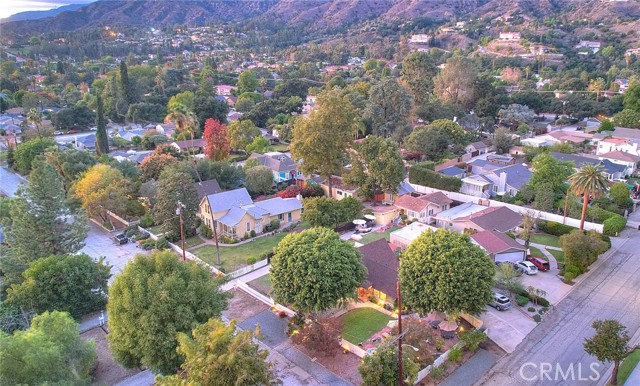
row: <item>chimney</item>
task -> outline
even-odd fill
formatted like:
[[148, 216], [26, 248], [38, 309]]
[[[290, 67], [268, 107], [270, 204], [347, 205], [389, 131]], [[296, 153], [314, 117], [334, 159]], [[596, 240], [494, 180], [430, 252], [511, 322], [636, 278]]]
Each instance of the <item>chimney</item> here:
[[296, 199], [300, 201], [301, 203], [303, 200], [303, 196], [302, 198], [301, 194], [297, 194], [296, 197]]
[[500, 174], [499, 187], [499, 191], [506, 191], [506, 182], [507, 176], [505, 172], [501, 172]]

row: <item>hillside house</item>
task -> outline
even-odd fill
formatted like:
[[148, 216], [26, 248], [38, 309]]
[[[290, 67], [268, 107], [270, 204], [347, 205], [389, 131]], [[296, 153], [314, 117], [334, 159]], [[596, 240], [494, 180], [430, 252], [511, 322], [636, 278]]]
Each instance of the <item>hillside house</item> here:
[[513, 41], [515, 42], [520, 40], [521, 36], [520, 32], [500, 32], [499, 36], [499, 40], [502, 41]]
[[470, 144], [465, 147], [465, 152], [469, 154], [474, 157], [482, 154], [486, 154], [489, 150], [489, 146], [484, 143], [485, 142], [479, 141], [478, 142], [474, 142]]

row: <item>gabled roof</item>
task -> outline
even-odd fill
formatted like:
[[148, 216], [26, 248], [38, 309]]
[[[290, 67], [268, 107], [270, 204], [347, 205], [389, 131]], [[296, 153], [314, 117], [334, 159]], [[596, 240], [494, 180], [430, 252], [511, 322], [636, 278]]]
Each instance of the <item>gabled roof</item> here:
[[194, 183], [196, 190], [198, 194], [198, 198], [201, 199], [206, 196], [222, 192], [222, 190], [219, 185], [218, 181], [215, 179], [199, 182]]
[[404, 181], [398, 186], [397, 191], [398, 196], [400, 196], [414, 192], [415, 190], [408, 182]]
[[640, 162], [640, 156], [638, 156], [628, 153], [620, 151], [612, 151], [614, 152], [609, 152], [601, 155], [599, 156], [600, 158], [618, 160], [618, 161], [631, 162], [635, 163]]
[[226, 214], [217, 220], [218, 221], [228, 226], [233, 226], [237, 225], [247, 212], [243, 209], [239, 207], [231, 207]]
[[277, 215], [297, 210], [302, 208], [302, 203], [296, 198], [283, 198], [278, 197], [258, 202], [255, 203], [255, 206], [267, 211], [272, 215]]
[[512, 165], [497, 169], [492, 172], [499, 178], [502, 172], [506, 173], [506, 181], [508, 185], [516, 189], [520, 189], [524, 185], [528, 183], [531, 178], [532, 173], [526, 166], [519, 164]]
[[203, 139], [201, 138], [199, 139], [176, 141], [171, 144], [173, 144], [177, 145], [181, 150], [186, 150], [194, 148], [204, 148], [207, 142]]
[[289, 172], [293, 170], [296, 170], [297, 166], [293, 160], [290, 157], [283, 153], [274, 152], [270, 153], [262, 154], [252, 153], [249, 158], [254, 158], [263, 165], [269, 167], [273, 171], [278, 173], [285, 172]]
[[484, 210], [459, 219], [457, 220], [468, 220], [484, 230], [495, 230], [501, 232], [506, 232], [522, 224], [523, 216], [502, 205], [501, 207], [491, 207]]
[[615, 164], [607, 159], [600, 160], [596, 158], [591, 158], [573, 154], [569, 154], [552, 152], [550, 154], [556, 159], [562, 161], [570, 161], [574, 162], [574, 167], [578, 169], [587, 164], [596, 165], [600, 165], [604, 170], [607, 174], [611, 174], [624, 172], [625, 168], [624, 165]]
[[424, 200], [432, 203], [442, 207], [443, 206], [453, 203], [453, 200], [452, 200], [443, 193], [439, 191], [425, 195], [418, 197], [422, 200]]
[[241, 188], [233, 190], [206, 195], [211, 206], [212, 213], [229, 210], [233, 207], [241, 207], [239, 206], [254, 204], [246, 188]]
[[445, 211], [439, 213], [435, 216], [440, 219], [450, 221], [469, 216], [470, 215], [482, 211], [486, 209], [486, 207], [481, 205], [476, 204], [473, 202], [468, 202], [457, 206], [456, 206]]
[[471, 235], [471, 238], [481, 247], [486, 250], [489, 254], [494, 255], [511, 249], [522, 250], [522, 251], [526, 250], [524, 246], [519, 244], [515, 240], [503, 233], [497, 232], [490, 230], [487, 230]]
[[640, 139], [640, 130], [636, 129], [629, 128], [615, 127], [615, 128], [612, 134], [613, 137], [632, 139]]
[[468, 147], [472, 147], [476, 149], [476, 150], [480, 150], [488, 148], [488, 147], [485, 143], [481, 141], [476, 141], [478, 142], [474, 142], [468, 145]]
[[452, 176], [453, 177], [465, 174], [465, 171], [455, 166], [451, 166], [441, 170], [438, 172], [448, 176]]
[[425, 200], [423, 200], [417, 197], [414, 197], [409, 194], [399, 197], [394, 203], [394, 205], [399, 208], [408, 210], [416, 212], [420, 212], [424, 210], [430, 203]]
[[396, 293], [398, 276], [399, 260], [385, 239], [384, 238], [362, 246], [358, 248], [362, 256], [363, 263], [367, 269], [367, 283], [364, 285], [369, 285], [378, 290], [394, 298], [396, 297]]

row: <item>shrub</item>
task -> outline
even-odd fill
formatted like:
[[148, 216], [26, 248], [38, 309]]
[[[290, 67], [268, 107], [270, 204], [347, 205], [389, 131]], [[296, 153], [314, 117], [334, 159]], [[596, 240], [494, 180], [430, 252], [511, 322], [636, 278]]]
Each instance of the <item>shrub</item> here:
[[213, 238], [213, 232], [209, 226], [207, 224], [203, 223], [199, 226], [199, 231], [202, 236], [209, 239]]
[[487, 337], [482, 331], [476, 330], [469, 330], [463, 332], [459, 334], [459, 338], [471, 352], [475, 352], [478, 348], [480, 344], [486, 341]]
[[249, 265], [255, 264], [257, 260], [256, 257], [252, 256], [246, 259], [246, 263]]
[[550, 303], [547, 299], [542, 297], [538, 297], [537, 301], [538, 305], [542, 306], [543, 307], [549, 307]]
[[450, 349], [450, 350], [448, 358], [450, 361], [456, 362], [458, 363], [462, 361], [462, 349], [458, 347], [454, 347]]
[[555, 222], [549, 221], [539, 221], [538, 228], [542, 231], [551, 235], [560, 236], [567, 234], [571, 232], [577, 228]]
[[256, 234], [255, 230], [251, 230], [250, 233], [250, 237], [255, 237], [256, 235]]
[[603, 233], [608, 236], [615, 235], [623, 230], [626, 226], [627, 220], [623, 217], [619, 215], [615, 215], [607, 219], [603, 222], [604, 227], [603, 228]]
[[537, 310], [533, 307], [529, 307], [527, 310], [530, 312], [534, 312]]
[[134, 236], [138, 231], [138, 229], [136, 225], [130, 225], [125, 228], [123, 234], [124, 232], [125, 236], [130, 237]]
[[604, 234], [602, 234], [601, 237], [602, 240], [608, 245], [607, 250], [611, 248], [611, 240], [609, 236]]
[[150, 236], [148, 232], [138, 232], [135, 237], [135, 238], [137, 241], [144, 240], [148, 239]]
[[436, 172], [432, 170], [431, 165], [425, 165], [425, 163], [420, 163], [413, 166], [409, 169], [409, 181], [412, 183], [453, 192], [458, 192], [462, 184], [462, 180], [454, 177], [450, 177]]
[[518, 306], [522, 307], [526, 305], [529, 301], [529, 300], [528, 296], [517, 295], [516, 298], [516, 302]]
[[429, 375], [436, 379], [441, 379], [443, 376], [444, 378], [444, 370], [442, 366], [438, 366], [431, 369]]
[[266, 232], [270, 232], [279, 229], [280, 225], [280, 221], [278, 219], [274, 219], [268, 224], [264, 227], [264, 231]]
[[132, 199], [127, 202], [126, 207], [126, 214], [131, 217], [137, 217], [142, 216], [145, 214], [146, 210], [145, 208], [138, 200]]
[[148, 228], [154, 225], [153, 220], [153, 219], [150, 213], [145, 213], [140, 219], [139, 225], [144, 228]]
[[541, 316], [542, 315], [537, 314], [533, 316], [534, 321], [538, 323], [540, 323], [542, 319]]
[[169, 247], [169, 243], [165, 237], [159, 237], [155, 244], [156, 249], [161, 250], [166, 249]]
[[435, 343], [434, 344], [436, 348], [437, 351], [441, 351], [444, 346], [445, 346], [445, 342], [443, 338], [439, 337], [435, 339]]

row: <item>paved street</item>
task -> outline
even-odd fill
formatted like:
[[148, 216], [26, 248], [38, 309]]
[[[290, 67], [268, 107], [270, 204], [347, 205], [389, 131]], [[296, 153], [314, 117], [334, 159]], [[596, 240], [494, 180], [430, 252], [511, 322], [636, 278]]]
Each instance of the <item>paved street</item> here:
[[14, 196], [20, 183], [27, 180], [12, 172], [8, 171], [4, 168], [0, 166], [0, 191], [6, 195], [11, 197]]
[[[599, 319], [616, 319], [629, 328], [629, 335], [633, 336], [640, 328], [640, 291], [640, 253], [640, 235], [637, 230], [626, 229], [619, 239], [615, 240], [614, 248], [618, 248], [608, 259], [592, 270], [556, 308], [548, 314], [544, 321], [533, 330], [516, 349], [513, 353], [503, 357], [476, 385], [602, 385], [610, 374], [611, 364], [604, 365], [583, 351], [583, 340], [593, 335], [592, 322]], [[550, 368], [549, 378], [544, 378], [541, 369]], [[573, 377], [568, 371], [573, 364]], [[590, 365], [594, 366], [595, 372], [591, 372]], [[568, 377], [563, 380], [561, 371]]]

